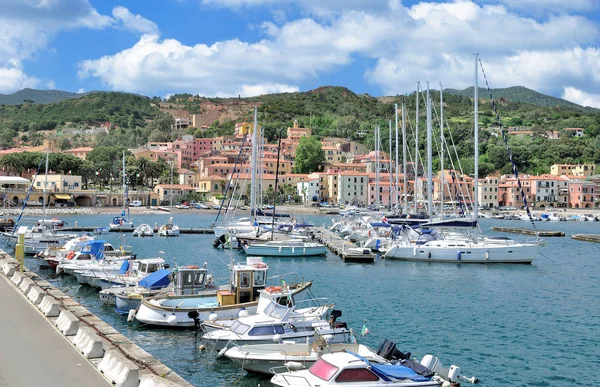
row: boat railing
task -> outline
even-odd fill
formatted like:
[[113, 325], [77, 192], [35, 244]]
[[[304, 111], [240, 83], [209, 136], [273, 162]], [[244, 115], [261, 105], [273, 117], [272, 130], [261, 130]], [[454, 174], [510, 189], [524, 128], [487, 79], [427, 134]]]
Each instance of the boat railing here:
[[[298, 386], [300, 382], [305, 383], [306, 386], [311, 386], [311, 385], [307, 378], [303, 376], [290, 374], [286, 375], [282, 375], [285, 373], [289, 373], [292, 371], [286, 366], [281, 366], [277, 367], [274, 367], [268, 370], [271, 374], [279, 374], [279, 376], [283, 378], [287, 385], [291, 385]], [[288, 380], [288, 378], [293, 380]]]

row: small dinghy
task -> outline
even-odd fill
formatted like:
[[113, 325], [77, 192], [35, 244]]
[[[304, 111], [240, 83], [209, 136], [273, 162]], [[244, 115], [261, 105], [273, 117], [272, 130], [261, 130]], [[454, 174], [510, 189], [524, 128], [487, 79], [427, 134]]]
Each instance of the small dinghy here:
[[133, 236], [144, 237], [148, 236], [151, 237], [155, 234], [153, 229], [150, 225], [146, 224], [142, 224], [136, 228], [133, 232]]

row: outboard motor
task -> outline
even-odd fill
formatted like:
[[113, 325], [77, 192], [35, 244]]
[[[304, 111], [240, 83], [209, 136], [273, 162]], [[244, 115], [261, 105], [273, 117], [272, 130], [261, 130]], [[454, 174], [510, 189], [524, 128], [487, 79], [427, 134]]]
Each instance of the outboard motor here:
[[405, 354], [396, 348], [396, 343], [386, 339], [380, 344], [380, 345], [377, 351], [377, 354], [382, 357], [389, 361], [410, 359], [411, 354], [410, 352]]
[[194, 328], [197, 336], [197, 332], [201, 327], [201, 322], [200, 320], [198, 311], [194, 310], [189, 312], [188, 313], [188, 317], [194, 320]]
[[216, 248], [217, 248], [222, 245], [225, 245], [226, 241], [226, 239], [225, 235], [221, 235], [220, 237], [216, 238], [213, 242], [213, 247]]
[[337, 317], [338, 318], [342, 316], [342, 311], [340, 310], [332, 310], [330, 314], [329, 323], [332, 328], [347, 328], [347, 323], [345, 322], [337, 321]]

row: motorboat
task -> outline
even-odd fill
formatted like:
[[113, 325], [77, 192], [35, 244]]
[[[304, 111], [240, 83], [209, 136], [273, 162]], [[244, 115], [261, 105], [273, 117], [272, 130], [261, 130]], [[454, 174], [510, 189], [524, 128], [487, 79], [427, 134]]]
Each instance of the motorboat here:
[[[50, 247], [59, 247], [64, 245], [68, 240], [79, 237], [79, 235], [75, 233], [69, 233], [57, 232], [51, 220], [39, 220], [36, 224], [25, 231], [24, 238], [24, 253], [27, 255], [35, 255]], [[11, 242], [16, 245], [18, 235], [13, 231], [4, 233], [4, 236], [8, 237]]]
[[174, 218], [170, 217], [168, 223], [160, 227], [158, 231], [158, 236], [164, 236], [168, 237], [179, 236], [180, 234], [180, 230], [179, 226], [173, 224], [173, 219]]
[[[107, 305], [116, 305], [116, 295], [123, 295], [125, 300], [129, 297], [133, 299], [139, 298], [140, 302], [142, 297], [159, 294], [160, 292], [165, 290], [172, 285], [172, 271], [169, 269], [161, 269], [144, 277], [136, 286], [114, 286], [104, 289], [99, 292], [99, 297], [102, 302]], [[135, 309], [139, 304], [139, 302], [135, 308], [120, 308], [127, 312], [131, 309]]]
[[[258, 305], [259, 290], [267, 288], [267, 275], [268, 267], [259, 257], [248, 257], [245, 264], [230, 264], [230, 280], [229, 284], [221, 286], [216, 293], [207, 291], [204, 284], [206, 274], [206, 270], [192, 273], [180, 271], [173, 276], [175, 281], [173, 292], [143, 299], [139, 309], [135, 318], [142, 324], [162, 326], [183, 327], [191, 327], [198, 326], [200, 321], [221, 319], [233, 319], [238, 318], [241, 311], [246, 311], [250, 314], [256, 313]], [[268, 296], [277, 301], [284, 296], [287, 300], [290, 289], [294, 295], [304, 292], [310, 288], [313, 282], [301, 282], [287, 285], [285, 290], [281, 287], [273, 289]]]
[[[349, 342], [351, 334], [344, 322], [336, 322], [336, 316], [341, 316], [341, 311], [332, 311], [332, 319], [328, 322], [323, 315], [334, 306], [332, 305], [324, 305], [306, 310], [301, 312], [293, 307], [282, 306], [272, 301], [262, 313], [240, 317], [229, 326], [215, 330], [210, 331], [211, 321], [201, 324], [206, 332], [202, 337], [203, 341], [208, 343], [209, 348], [219, 351], [227, 347], [232, 343], [236, 345], [263, 344], [275, 342], [312, 342], [316, 333], [322, 336], [327, 336], [330, 342]], [[292, 317], [292, 311], [296, 311], [296, 315]]]
[[140, 224], [133, 232], [133, 236], [141, 237], [145, 237], [147, 236], [151, 237], [154, 235], [154, 231], [152, 227], [150, 225], [146, 224]]
[[131, 230], [135, 229], [134, 222], [130, 220], [123, 215], [124, 216], [118, 216], [113, 218], [109, 225], [110, 229], [113, 230]]
[[37, 257], [45, 260], [48, 265], [51, 269], [55, 270], [60, 260], [68, 254], [72, 252], [73, 254], [78, 251], [80, 251], [84, 244], [95, 239], [91, 236], [87, 236], [85, 235], [80, 237], [71, 239], [62, 246], [58, 247], [53, 246], [47, 248], [41, 252], [37, 254]]
[[138, 284], [140, 280], [149, 274], [170, 267], [161, 256], [157, 258], [139, 259], [125, 260], [120, 263], [120, 267], [117, 267], [118, 263], [108, 264], [100, 262], [94, 265], [90, 265], [86, 268], [75, 270], [73, 274], [77, 279], [80, 284], [87, 284], [93, 287], [105, 289], [115, 286], [134, 286]]
[[288, 363], [287, 372], [275, 373], [270, 382], [277, 386], [293, 387], [298, 386], [341, 386], [354, 385], [368, 387], [388, 387], [392, 386], [421, 387], [458, 386], [461, 381], [477, 384], [478, 378], [467, 378], [461, 375], [461, 369], [454, 365], [445, 370], [438, 358], [428, 354], [418, 363], [409, 359], [399, 362], [379, 364], [351, 351], [342, 351], [324, 354], [308, 369], [298, 369], [298, 363], [294, 362]]
[[93, 232], [94, 234], [99, 235], [104, 235], [109, 233], [111, 228], [107, 226], [103, 227], [99, 227], [94, 229]]
[[320, 243], [291, 239], [292, 240], [278, 241], [269, 241], [264, 243], [246, 244], [242, 245], [246, 255], [257, 256], [295, 257], [316, 256], [323, 256], [327, 254], [327, 247]]
[[240, 345], [229, 348], [223, 355], [238, 364], [246, 371], [273, 375], [273, 371], [291, 362], [296, 363], [294, 368], [301, 369], [307, 369], [319, 359], [324, 354], [344, 351], [356, 353], [374, 363], [383, 364], [389, 362], [370, 348], [362, 344], [356, 342], [348, 343], [332, 343], [318, 333], [315, 333], [313, 343], [295, 343], [291, 342], [245, 345]]
[[97, 270], [119, 270], [123, 260], [136, 258], [133, 254], [123, 254], [125, 250], [115, 250], [112, 246], [108, 246], [112, 249], [110, 256], [106, 254], [107, 242], [102, 240], [93, 240], [84, 244], [79, 252], [70, 252], [60, 260], [56, 268], [57, 274], [63, 273], [71, 275], [77, 270], [84, 270], [93, 268]]

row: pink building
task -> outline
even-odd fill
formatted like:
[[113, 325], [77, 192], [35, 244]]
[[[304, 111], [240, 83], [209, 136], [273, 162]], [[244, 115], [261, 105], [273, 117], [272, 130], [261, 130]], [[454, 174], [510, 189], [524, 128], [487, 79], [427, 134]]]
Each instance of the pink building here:
[[575, 180], [568, 183], [569, 195], [569, 208], [593, 208], [595, 204], [595, 183], [590, 181], [585, 181]]

